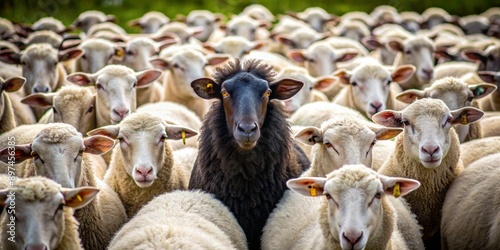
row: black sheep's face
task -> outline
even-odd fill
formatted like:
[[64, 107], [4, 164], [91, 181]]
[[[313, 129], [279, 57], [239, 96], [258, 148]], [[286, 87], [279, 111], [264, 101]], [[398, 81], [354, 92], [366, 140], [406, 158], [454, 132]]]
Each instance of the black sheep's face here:
[[197, 94], [204, 99], [209, 99], [216, 98], [222, 101], [227, 123], [227, 128], [242, 150], [249, 150], [255, 147], [259, 139], [261, 134], [260, 130], [264, 124], [268, 105], [270, 100], [274, 99], [283, 100], [290, 98], [298, 92], [303, 86], [302, 82], [290, 79], [283, 79], [279, 81], [271, 83], [248, 72], [242, 72], [226, 80], [220, 85], [208, 78], [201, 78], [193, 81], [191, 85]]

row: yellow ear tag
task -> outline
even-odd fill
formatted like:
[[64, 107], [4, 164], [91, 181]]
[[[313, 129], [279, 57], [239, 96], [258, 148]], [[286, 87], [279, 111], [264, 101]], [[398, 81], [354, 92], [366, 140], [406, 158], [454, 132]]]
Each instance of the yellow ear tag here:
[[214, 92], [213, 89], [213, 85], [212, 83], [208, 83], [206, 86], [206, 90], [207, 94], [212, 94]]
[[82, 201], [82, 197], [79, 195], [77, 195], [76, 197], [81, 203]]
[[185, 146], [186, 144], [186, 134], [184, 130], [181, 131], [182, 141]]
[[315, 196], [317, 196], [317, 191], [315, 187], [311, 186], [309, 186], [310, 191], [310, 195], [314, 197]]
[[115, 55], [119, 57], [122, 57], [124, 54], [123, 50], [119, 49], [117, 51], [116, 49]]
[[394, 187], [393, 191], [393, 195], [396, 199], [397, 198], [401, 196], [400, 186], [400, 183], [396, 183], [396, 185]]
[[463, 125], [467, 125], [468, 121], [467, 119], [467, 115], [466, 114], [462, 114], [461, 117], [461, 124]]

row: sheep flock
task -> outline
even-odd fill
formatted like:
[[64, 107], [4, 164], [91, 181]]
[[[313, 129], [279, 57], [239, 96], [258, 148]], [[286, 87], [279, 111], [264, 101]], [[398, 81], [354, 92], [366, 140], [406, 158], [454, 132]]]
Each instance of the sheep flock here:
[[[421, 13], [400, 10], [388, 5], [377, 6], [370, 12], [354, 11], [342, 14], [312, 6], [300, 12], [273, 13], [262, 4], [252, 4], [229, 16], [195, 8], [186, 15], [168, 16], [154, 9], [120, 26], [115, 16], [96, 10], [83, 11], [67, 26], [54, 17], [44, 17], [30, 25], [0, 17], [0, 250], [203, 249], [267, 250], [284, 249], [400, 250], [443, 249], [500, 249], [500, 196], [496, 186], [500, 163], [500, 7], [492, 7], [479, 14], [458, 16], [433, 6]], [[126, 32], [133, 27], [138, 33]]]

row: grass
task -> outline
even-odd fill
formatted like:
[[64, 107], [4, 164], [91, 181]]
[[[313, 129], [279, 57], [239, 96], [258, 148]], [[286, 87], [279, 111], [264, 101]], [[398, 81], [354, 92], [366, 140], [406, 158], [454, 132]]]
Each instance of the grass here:
[[383, 1], [377, 0], [317, 0], [313, 1], [301, 0], [270, 0], [262, 1], [240, 0], [185, 0], [181, 1], [163, 0], [156, 1], [142, 0], [91, 0], [85, 1], [77, 0], [1, 0], [0, 5], [0, 16], [23, 23], [32, 23], [44, 16], [52, 16], [62, 21], [67, 25], [71, 24], [82, 11], [94, 9], [117, 16], [119, 24], [130, 32], [138, 32], [138, 30], [126, 27], [126, 21], [139, 17], [146, 12], [153, 10], [161, 11], [171, 18], [179, 14], [187, 15], [193, 9], [206, 9], [227, 15], [236, 14], [242, 11], [245, 6], [254, 3], [260, 3], [267, 7], [274, 13], [283, 13], [287, 11], [301, 11], [308, 7], [315, 6], [322, 7], [330, 13], [341, 15], [350, 11], [362, 11], [369, 12], [379, 5], [386, 4], [394, 6], [400, 11], [416, 11], [420, 13], [430, 6], [442, 7], [452, 14], [461, 15], [478, 14], [496, 5], [492, 1], [478, 0], [474, 1], [466, 0], [454, 0], [450, 1], [436, 0], [387, 0]]

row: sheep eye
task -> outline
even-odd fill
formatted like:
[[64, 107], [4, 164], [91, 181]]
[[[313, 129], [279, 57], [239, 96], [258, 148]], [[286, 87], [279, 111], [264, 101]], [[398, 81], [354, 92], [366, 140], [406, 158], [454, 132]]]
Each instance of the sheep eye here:
[[327, 193], [325, 195], [327, 199], [332, 199], [331, 195]]
[[353, 86], [358, 86], [358, 83], [355, 81], [354, 81], [350, 84]]
[[94, 109], [94, 107], [92, 106], [90, 106], [87, 112], [88, 113], [92, 113]]
[[309, 90], [312, 90], [313, 88], [314, 87], [309, 87]]
[[134, 55], [133, 51], [129, 50], [125, 53], [130, 56]]
[[87, 58], [86, 54], [84, 52], [83, 56], [82, 54], [80, 58], [86, 60]]
[[137, 82], [134, 82], [133, 86], [131, 87], [133, 88], [131, 89], [136, 88], [137, 84]]
[[310, 62], [310, 63], [314, 63], [317, 61], [314, 59], [310, 58], [306, 60]]
[[410, 122], [407, 120], [402, 120], [402, 122], [404, 125], [405, 126], [410, 126]]
[[386, 85], [390, 85], [390, 84], [392, 80], [387, 80], [386, 83]]
[[56, 111], [55, 107], [51, 108], [53, 109], [53, 113], [56, 114], [58, 114], [57, 109]]
[[58, 213], [59, 212], [63, 210], [64, 206], [64, 204], [59, 204], [59, 205], [55, 211], [53, 218], [55, 218]]
[[332, 147], [332, 144], [329, 142], [325, 142], [324, 145], [328, 148]]
[[270, 90], [266, 90], [265, 95], [267, 97], [269, 97], [271, 95], [271, 91]]
[[473, 96], [468, 96], [467, 101], [470, 102], [473, 100]]
[[221, 93], [223, 98], [229, 97], [229, 93], [225, 90], [224, 89]]
[[26, 61], [21, 61], [21, 63], [24, 67], [25, 66], [27, 65]]
[[373, 140], [370, 146], [370, 148], [373, 148], [377, 140]]
[[101, 84], [97, 83], [96, 86], [97, 89], [99, 90], [103, 90], [103, 88]]
[[379, 199], [381, 198], [381, 193], [376, 193], [374, 197], [374, 198]]
[[405, 50], [405, 54], [410, 55], [411, 54], [411, 50], [407, 50], [406, 52]]

